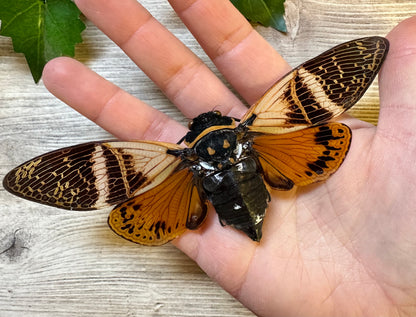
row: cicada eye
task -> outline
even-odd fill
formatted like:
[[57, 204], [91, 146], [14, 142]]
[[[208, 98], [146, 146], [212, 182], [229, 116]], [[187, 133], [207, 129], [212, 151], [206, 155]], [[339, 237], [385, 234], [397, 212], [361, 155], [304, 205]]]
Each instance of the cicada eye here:
[[221, 116], [222, 116], [222, 114], [219, 110], [215, 110], [213, 111], [216, 115]]
[[192, 121], [191, 119], [188, 123], [188, 129], [191, 130], [194, 123], [193, 119]]

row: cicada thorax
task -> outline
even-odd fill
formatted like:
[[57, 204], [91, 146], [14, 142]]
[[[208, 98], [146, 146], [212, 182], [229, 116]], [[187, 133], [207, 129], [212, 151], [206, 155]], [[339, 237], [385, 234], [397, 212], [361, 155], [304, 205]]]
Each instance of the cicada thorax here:
[[[213, 204], [222, 225], [230, 225], [244, 232], [252, 239], [256, 241], [261, 240], [263, 219], [269, 200], [269, 194], [266, 188], [262, 177], [260, 165], [253, 152], [250, 139], [245, 136], [246, 131], [240, 126], [236, 128], [232, 120], [232, 125], [204, 126], [206, 129], [199, 134], [191, 145], [194, 156], [198, 158], [195, 163], [195, 170], [201, 180], [202, 187], [209, 201]], [[215, 116], [214, 124], [227, 123], [231, 118], [210, 112], [202, 115]], [[192, 129], [199, 130], [198, 121], [207, 122], [199, 118], [193, 122]]]

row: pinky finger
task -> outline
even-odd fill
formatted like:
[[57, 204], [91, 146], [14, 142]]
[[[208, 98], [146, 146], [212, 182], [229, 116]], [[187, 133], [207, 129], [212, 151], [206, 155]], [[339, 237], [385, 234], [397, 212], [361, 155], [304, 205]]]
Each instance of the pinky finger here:
[[43, 81], [48, 90], [57, 97], [80, 113], [120, 139], [149, 139], [176, 142], [184, 135], [185, 129], [178, 123], [159, 111], [154, 109], [103, 78], [82, 64], [70, 58], [63, 57], [54, 59], [47, 64], [43, 73]]

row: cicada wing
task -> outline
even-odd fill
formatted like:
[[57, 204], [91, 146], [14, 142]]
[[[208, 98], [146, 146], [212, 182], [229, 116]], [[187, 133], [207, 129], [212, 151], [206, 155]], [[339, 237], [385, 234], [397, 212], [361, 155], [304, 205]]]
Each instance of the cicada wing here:
[[185, 168], [177, 171], [172, 174], [161, 183], [149, 190], [120, 204], [110, 214], [108, 221], [109, 225], [115, 233], [124, 238], [133, 242], [146, 245], [158, 245], [163, 244], [177, 237], [188, 229], [196, 229], [204, 220], [207, 212], [207, 208], [204, 196], [201, 192], [198, 180], [189, 169]]
[[250, 130], [258, 132], [279, 134], [302, 129], [309, 126], [320, 124], [340, 115], [354, 105], [361, 97], [375, 78], [387, 54], [389, 45], [387, 39], [380, 37], [368, 37], [343, 43], [302, 64], [290, 72], [275, 84], [250, 108], [241, 121], [247, 122]]
[[160, 142], [117, 142], [92, 142], [69, 147], [51, 152], [37, 157], [15, 168], [6, 175], [3, 181], [4, 186], [8, 191], [21, 197], [41, 203], [67, 209], [83, 210], [94, 209], [115, 205], [151, 188], [158, 185], [172, 173], [181, 162], [179, 157], [168, 154], [168, 149], [181, 150], [178, 145]]
[[319, 181], [323, 181], [336, 171], [342, 163], [349, 149], [351, 140], [351, 131], [346, 125], [339, 123], [328, 123], [284, 134], [264, 134], [253, 137], [253, 148], [256, 152], [260, 163], [262, 167], [265, 180], [271, 187], [284, 190], [291, 189], [293, 185], [302, 186]]

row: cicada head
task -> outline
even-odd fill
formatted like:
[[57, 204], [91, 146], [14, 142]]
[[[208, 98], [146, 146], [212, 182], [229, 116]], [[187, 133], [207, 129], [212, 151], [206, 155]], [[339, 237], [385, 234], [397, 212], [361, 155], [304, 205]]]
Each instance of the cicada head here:
[[203, 113], [191, 120], [188, 125], [189, 131], [185, 136], [184, 139], [185, 144], [190, 144], [195, 141], [195, 140], [202, 132], [211, 127], [216, 126], [232, 126], [235, 124], [233, 118], [227, 116], [223, 116], [219, 111], [212, 111]]

